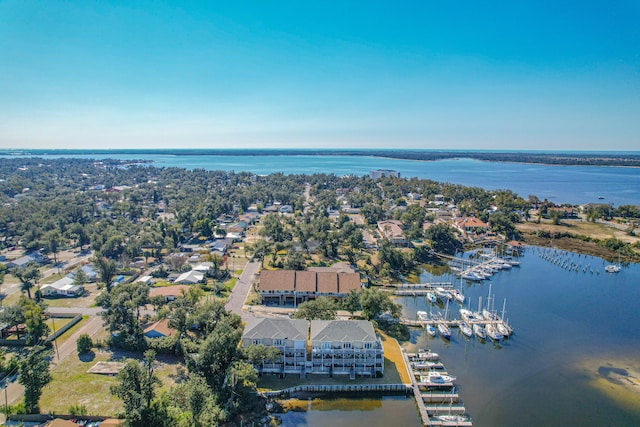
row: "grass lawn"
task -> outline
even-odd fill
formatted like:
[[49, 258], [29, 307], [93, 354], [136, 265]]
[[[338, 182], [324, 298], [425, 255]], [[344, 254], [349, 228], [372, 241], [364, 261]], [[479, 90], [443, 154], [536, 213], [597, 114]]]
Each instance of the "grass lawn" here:
[[[94, 358], [90, 361], [85, 358], [81, 359], [75, 353], [61, 362], [52, 372], [52, 381], [44, 390], [40, 403], [41, 413], [67, 413], [70, 406], [76, 404], [85, 405], [89, 414], [94, 415], [114, 416], [117, 412], [122, 410], [122, 402], [110, 393], [110, 386], [118, 381], [115, 376], [93, 374], [86, 372], [99, 361], [114, 361], [112, 351], [98, 352], [94, 350]], [[176, 360], [160, 358], [155, 372], [162, 382], [159, 393], [170, 388], [175, 382], [177, 368], [184, 365]], [[141, 355], [138, 360], [142, 359]]]
[[40, 403], [41, 413], [68, 413], [70, 405], [85, 405], [89, 414], [110, 416], [123, 409], [119, 399], [110, 394], [109, 387], [116, 382], [115, 377], [87, 373], [87, 370], [99, 361], [109, 361], [111, 354], [99, 352], [92, 361], [82, 362], [75, 354], [62, 361], [52, 372], [52, 381], [44, 390]]
[[[64, 333], [64, 334], [57, 338], [57, 345], [61, 345], [65, 342], [79, 329], [88, 321], [89, 317], [90, 316], [84, 315], [81, 320]], [[60, 329], [60, 326], [58, 325], [58, 321], [69, 321], [72, 319], [56, 318], [56, 329]]]
[[[60, 329], [72, 320], [72, 318], [48, 318], [45, 323], [49, 326], [50, 331], [53, 332], [55, 328], [56, 331]], [[55, 323], [55, 327], [54, 329], [54, 325]]]

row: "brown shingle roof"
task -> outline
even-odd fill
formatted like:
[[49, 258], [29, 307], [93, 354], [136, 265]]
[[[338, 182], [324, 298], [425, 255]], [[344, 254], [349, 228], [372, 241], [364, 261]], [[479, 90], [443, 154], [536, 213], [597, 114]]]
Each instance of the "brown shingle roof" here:
[[295, 285], [296, 291], [301, 292], [316, 292], [316, 272], [308, 271], [297, 271], [295, 278]]
[[182, 291], [187, 292], [191, 286], [185, 285], [175, 285], [173, 286], [160, 287], [152, 288], [149, 293], [149, 297], [160, 296], [173, 296], [178, 297], [182, 295]]
[[342, 295], [348, 293], [352, 290], [359, 292], [361, 288], [360, 275], [359, 273], [342, 273], [338, 275], [339, 291]]
[[158, 321], [147, 326], [144, 330], [145, 334], [151, 331], [155, 331], [160, 333], [166, 337], [174, 335], [177, 331], [169, 326], [169, 319], [163, 319]]
[[295, 275], [295, 271], [291, 270], [263, 270], [260, 275], [260, 291], [275, 290], [287, 290], [294, 291]]
[[317, 275], [317, 293], [338, 293], [338, 278], [336, 273], [324, 272], [318, 272]]

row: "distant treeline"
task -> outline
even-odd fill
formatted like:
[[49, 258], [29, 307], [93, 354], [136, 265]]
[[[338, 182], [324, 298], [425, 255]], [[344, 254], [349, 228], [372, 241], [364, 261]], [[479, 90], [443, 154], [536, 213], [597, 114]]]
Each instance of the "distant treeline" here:
[[355, 150], [271, 149], [186, 149], [182, 150], [170, 149], [139, 149], [135, 150], [1, 150], [0, 154], [14, 154], [19, 156], [30, 155], [86, 155], [95, 154], [99, 155], [120, 154], [149, 155], [173, 155], [177, 156], [188, 155], [255, 156], [261, 155], [270, 156], [322, 155], [345, 156], [368, 156], [410, 160], [431, 161], [460, 158], [469, 158], [484, 161], [546, 164], [553, 165], [579, 165], [640, 167], [640, 154], [625, 152], [596, 153], [584, 152], [510, 152], [488, 151], [448, 151], [426, 150], [389, 150], [363, 149]]

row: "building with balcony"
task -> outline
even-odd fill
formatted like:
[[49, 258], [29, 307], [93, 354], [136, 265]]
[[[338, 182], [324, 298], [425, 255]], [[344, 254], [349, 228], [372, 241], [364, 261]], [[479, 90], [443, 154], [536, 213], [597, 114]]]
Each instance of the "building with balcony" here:
[[280, 356], [276, 361], [263, 360], [256, 368], [261, 373], [274, 373], [283, 376], [287, 374], [298, 374], [303, 377], [306, 373], [307, 353], [307, 344], [309, 328], [309, 321], [302, 319], [270, 318], [252, 318], [248, 323], [242, 337], [242, 343], [244, 347], [261, 344], [269, 347], [273, 347], [279, 350]]
[[311, 345], [311, 371], [315, 374], [325, 374], [330, 376], [339, 375], [347, 375], [351, 378], [358, 376], [366, 376], [375, 377], [384, 373], [384, 353], [381, 341], [375, 333], [371, 322], [363, 320], [334, 320], [330, 321], [314, 320], [311, 323], [310, 335]]

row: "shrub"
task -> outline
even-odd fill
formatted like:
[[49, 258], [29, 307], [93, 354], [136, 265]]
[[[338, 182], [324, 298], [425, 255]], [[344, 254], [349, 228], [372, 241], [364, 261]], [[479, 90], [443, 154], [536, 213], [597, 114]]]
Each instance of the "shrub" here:
[[82, 334], [77, 340], [76, 342], [78, 354], [83, 354], [89, 352], [93, 346], [93, 343], [91, 337], [87, 334]]

